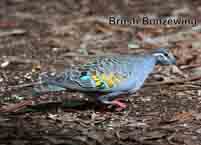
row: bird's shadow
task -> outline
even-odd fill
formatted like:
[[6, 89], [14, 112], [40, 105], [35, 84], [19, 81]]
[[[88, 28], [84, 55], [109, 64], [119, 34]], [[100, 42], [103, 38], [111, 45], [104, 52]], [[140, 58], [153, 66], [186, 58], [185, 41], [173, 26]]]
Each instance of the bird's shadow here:
[[[56, 113], [59, 109], [68, 112], [74, 112], [79, 111], [94, 110], [100, 112], [112, 112], [116, 109], [115, 108], [114, 106], [110, 106], [100, 103], [96, 98], [100, 96], [105, 94], [104, 93], [100, 93], [94, 92], [96, 93], [91, 92], [93, 93], [84, 93], [84, 95], [83, 99], [64, 99], [60, 101], [49, 101], [40, 103], [40, 102], [33, 105], [28, 105], [24, 108], [16, 112], [11, 112], [15, 114], [38, 112], [51, 112], [51, 111], [55, 112], [56, 110]], [[51, 93], [51, 95], [58, 96], [62, 95], [64, 94], [56, 93]], [[71, 93], [75, 92], [77, 91], [71, 91]], [[47, 96], [49, 95], [47, 94], [46, 94]], [[36, 95], [35, 97], [37, 97]], [[59, 94], [61, 95], [58, 95]]]

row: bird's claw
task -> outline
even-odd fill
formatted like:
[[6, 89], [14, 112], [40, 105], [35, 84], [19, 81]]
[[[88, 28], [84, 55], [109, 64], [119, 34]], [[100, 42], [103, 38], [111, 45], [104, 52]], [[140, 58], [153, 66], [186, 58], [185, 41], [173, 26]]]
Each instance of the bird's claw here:
[[115, 109], [118, 111], [119, 111], [123, 110], [127, 108], [127, 105], [124, 103], [120, 101], [124, 100], [121, 98], [117, 99], [116, 99], [112, 101], [111, 100], [111, 104], [112, 104], [118, 107], [118, 108]]

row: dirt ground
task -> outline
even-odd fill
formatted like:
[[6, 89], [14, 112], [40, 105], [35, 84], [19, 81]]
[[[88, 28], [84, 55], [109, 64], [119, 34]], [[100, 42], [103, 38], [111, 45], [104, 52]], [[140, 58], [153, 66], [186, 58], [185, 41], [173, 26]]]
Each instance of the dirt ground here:
[[[201, 2], [197, 0], [192, 1], [188, 0], [182, 0], [178, 1], [170, 0], [165, 1], [155, 0], [118, 0], [114, 1], [110, 0], [37, 0], [33, 1], [27, 0], [1, 0], [0, 5], [0, 110], [0, 144], [5, 145], [36, 145], [40, 144], [49, 145], [53, 144], [62, 145], [122, 145], [126, 144], [131, 145], [201, 145], [201, 44], [200, 40], [201, 36], [200, 31], [192, 31], [182, 25], [161, 26], [153, 25], [109, 25], [108, 20], [108, 16], [123, 16], [134, 17], [143, 15], [152, 17], [179, 16], [187, 16], [191, 18], [196, 18], [200, 23]], [[173, 52], [177, 59], [177, 66], [157, 67], [146, 82], [142, 89], [132, 95], [125, 96], [125, 101], [128, 105], [128, 108], [122, 111], [116, 111], [114, 107], [100, 105], [95, 102], [95, 98], [78, 92], [65, 92], [49, 93], [39, 96], [34, 96], [32, 92], [33, 85], [37, 80], [40, 73], [48, 71], [61, 71], [66, 67], [77, 64], [83, 63], [92, 56], [101, 55], [131, 54], [150, 50], [156, 47], [167, 47]]]

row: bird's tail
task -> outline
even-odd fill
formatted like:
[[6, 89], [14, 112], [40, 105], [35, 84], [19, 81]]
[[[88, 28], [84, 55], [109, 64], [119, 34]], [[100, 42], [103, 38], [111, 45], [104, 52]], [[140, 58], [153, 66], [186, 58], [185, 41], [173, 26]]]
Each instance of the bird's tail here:
[[53, 83], [55, 80], [55, 76], [54, 74], [44, 73], [40, 75], [39, 78], [39, 85], [38, 83], [35, 87], [34, 85], [33, 92], [34, 95], [50, 92], [54, 92], [67, 90], [65, 88], [57, 85]]

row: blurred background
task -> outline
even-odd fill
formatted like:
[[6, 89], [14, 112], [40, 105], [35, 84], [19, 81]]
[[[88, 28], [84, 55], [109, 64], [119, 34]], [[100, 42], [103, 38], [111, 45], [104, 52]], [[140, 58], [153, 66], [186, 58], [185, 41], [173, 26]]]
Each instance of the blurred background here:
[[[198, 0], [168, 0], [164, 1], [160, 0], [60, 0], [1, 0], [0, 6], [0, 105], [2, 114], [0, 114], [0, 143], [5, 144], [82, 144], [90, 145], [95, 144], [134, 144], [138, 145], [143, 144], [168, 145], [172, 144], [177, 145], [183, 144], [188, 145], [201, 144], [200, 112], [201, 92], [200, 84], [201, 70], [201, 29], [200, 25], [201, 17], [201, 2]], [[37, 98], [32, 96], [32, 87], [37, 80], [40, 73], [48, 71], [61, 71], [67, 67], [86, 62], [89, 58], [101, 55], [133, 54], [153, 50], [151, 49], [165, 47], [171, 50], [177, 59], [177, 67], [175, 66], [165, 68], [161, 67], [157, 67], [155, 71], [148, 80], [144, 88], [135, 94], [128, 98], [129, 109], [122, 112], [109, 111], [101, 112], [88, 105], [85, 105], [78, 109], [68, 109], [75, 103], [67, 103], [67, 108], [61, 108], [62, 100], [88, 100], [86, 96], [77, 92], [65, 92], [53, 94], [46, 94]], [[186, 18], [196, 20], [197, 25], [154, 25], [150, 24], [146, 25], [113, 25], [109, 24], [109, 16], [121, 19], [136, 17], [161, 18], [167, 19], [176, 18]], [[27, 105], [36, 107], [27, 109]], [[163, 86], [167, 82], [171, 82]], [[25, 112], [21, 111], [25, 108]]]

